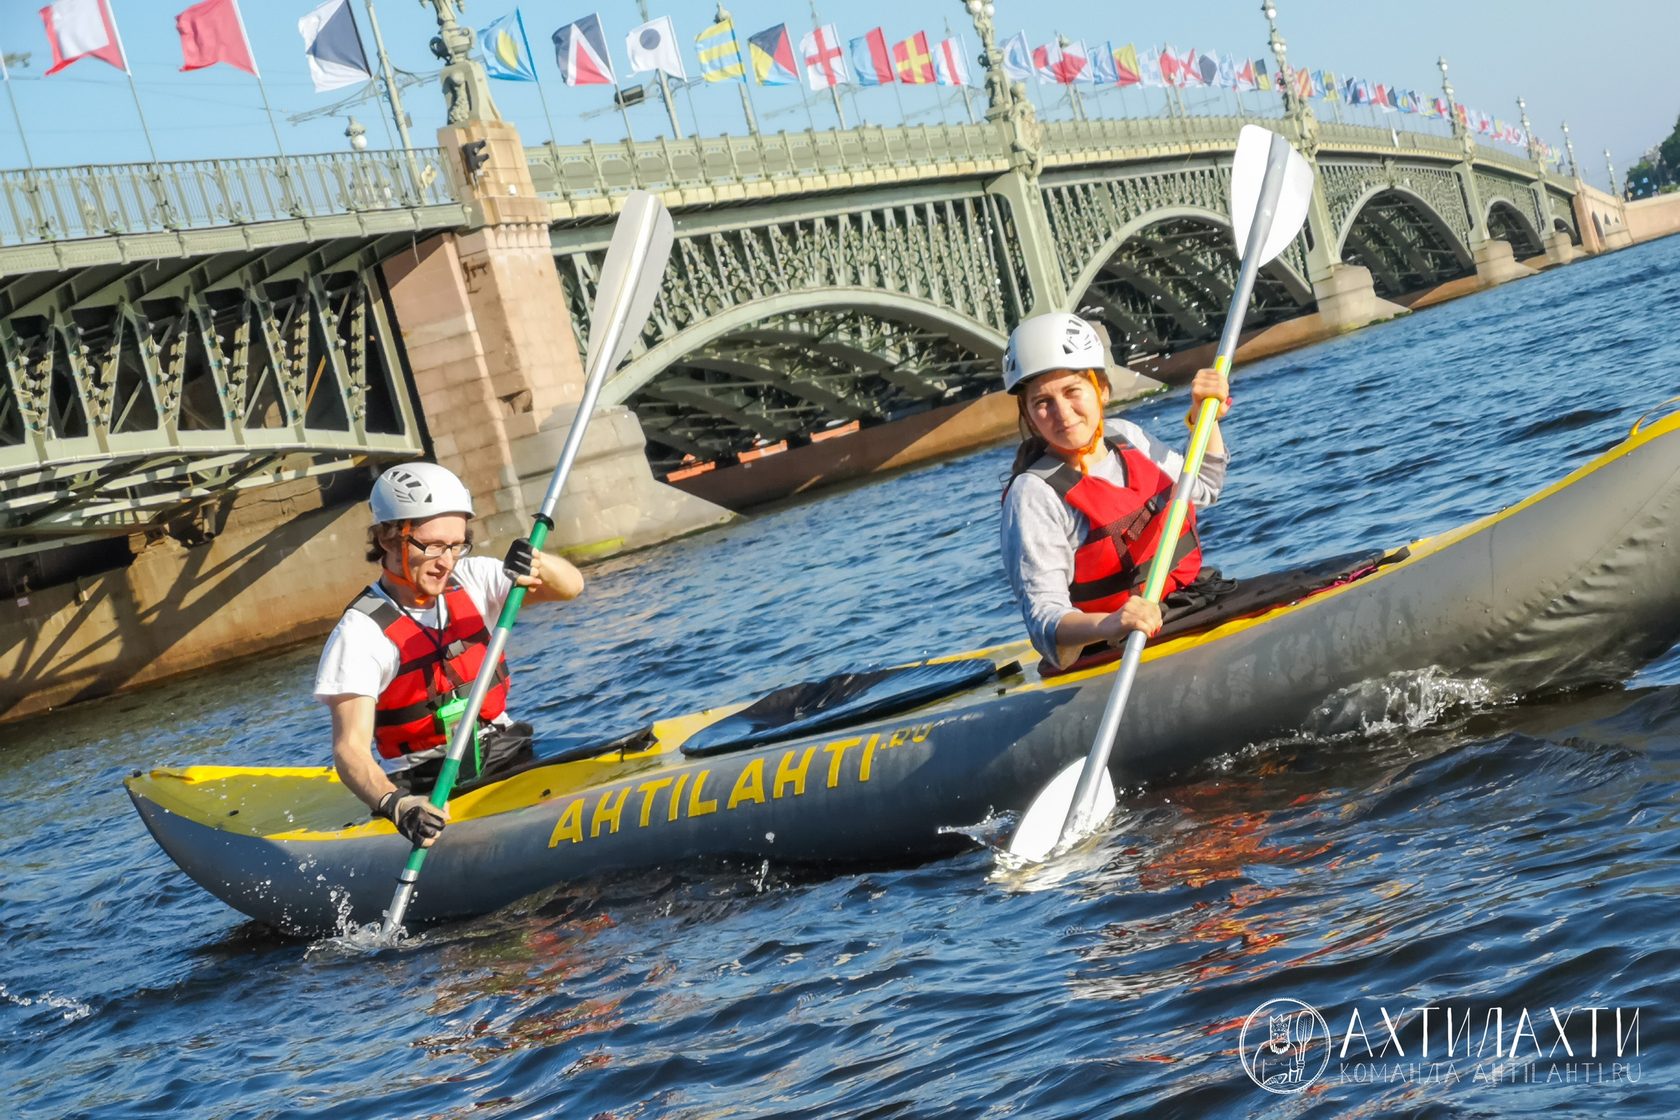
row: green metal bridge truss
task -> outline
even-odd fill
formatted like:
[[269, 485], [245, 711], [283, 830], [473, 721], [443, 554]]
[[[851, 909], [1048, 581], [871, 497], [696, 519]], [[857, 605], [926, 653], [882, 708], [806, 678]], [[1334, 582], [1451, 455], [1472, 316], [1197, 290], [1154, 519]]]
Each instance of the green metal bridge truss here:
[[[551, 207], [553, 253], [580, 342], [619, 195], [638, 187], [661, 191], [676, 213], [678, 240], [653, 317], [601, 402], [631, 406], [643, 425], [656, 471], [782, 439], [801, 440], [843, 422], [877, 423], [990, 392], [1007, 331], [1034, 302], [1028, 253], [1048, 254], [1070, 307], [1106, 321], [1122, 362], [1172, 352], [1216, 340], [1237, 270], [1226, 216], [1230, 158], [1239, 118], [1045, 124], [1039, 180], [1051, 245], [1039, 245], [1006, 196], [988, 189], [1014, 157], [999, 125], [878, 129], [528, 149], [534, 182]], [[378, 266], [422, 238], [467, 224], [467, 208], [443, 189], [436, 150], [0, 173], [0, 558], [159, 528], [229, 490], [353, 469], [422, 453], [425, 438]], [[1471, 272], [1473, 219], [1454, 139], [1324, 124], [1317, 157], [1342, 259], [1370, 269], [1379, 295], [1396, 295]], [[1570, 181], [1544, 178], [1533, 163], [1478, 148], [1474, 163], [1481, 227], [1531, 257], [1555, 228], [1575, 233]], [[1310, 310], [1306, 235], [1261, 274], [1250, 315], [1256, 327]]]

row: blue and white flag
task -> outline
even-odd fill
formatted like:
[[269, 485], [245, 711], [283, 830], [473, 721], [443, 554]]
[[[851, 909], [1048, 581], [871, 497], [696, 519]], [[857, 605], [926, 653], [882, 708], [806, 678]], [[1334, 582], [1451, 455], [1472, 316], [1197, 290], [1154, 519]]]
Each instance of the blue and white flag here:
[[1092, 83], [1099, 86], [1108, 86], [1119, 85], [1119, 76], [1112, 44], [1107, 42], [1103, 49], [1090, 53], [1089, 57], [1090, 65], [1087, 72]]
[[348, 0], [327, 0], [298, 20], [298, 27], [304, 41], [312, 81], [316, 92], [326, 92], [372, 80], [372, 74]]
[[1034, 76], [1035, 70], [1032, 49], [1023, 30], [1004, 43], [1002, 51], [1002, 66], [1007, 77], [1012, 80], [1026, 81]]
[[487, 76], [497, 79], [534, 82], [538, 79], [520, 11], [516, 8], [512, 13], [494, 21], [479, 32]]

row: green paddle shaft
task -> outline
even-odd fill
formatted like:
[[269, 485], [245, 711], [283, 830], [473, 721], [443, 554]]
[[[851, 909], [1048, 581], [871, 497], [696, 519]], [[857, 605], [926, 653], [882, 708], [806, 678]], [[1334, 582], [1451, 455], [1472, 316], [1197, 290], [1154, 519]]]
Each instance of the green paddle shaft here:
[[[634, 191], [626, 199], [602, 268], [585, 367], [584, 392], [528, 538], [534, 551], [540, 551], [552, 527], [555, 507], [580, 449], [586, 427], [608, 374], [628, 351], [628, 341], [647, 319], [672, 245], [671, 217], [657, 198], [646, 192]], [[515, 582], [506, 599], [466, 705], [449, 745], [429, 801], [442, 810], [454, 787], [465, 750], [473, 738], [478, 714], [495, 677], [494, 669], [501, 661], [511, 629], [524, 600], [526, 590]], [[380, 931], [387, 940], [402, 924], [428, 849], [415, 845], [401, 873]]]

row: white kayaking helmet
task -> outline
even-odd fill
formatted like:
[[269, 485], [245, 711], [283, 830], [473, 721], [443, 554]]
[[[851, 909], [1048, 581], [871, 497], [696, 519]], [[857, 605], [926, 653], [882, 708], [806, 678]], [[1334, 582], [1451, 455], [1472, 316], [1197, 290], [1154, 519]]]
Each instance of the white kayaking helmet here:
[[1093, 327], [1081, 317], [1069, 313], [1053, 312], [1022, 320], [1011, 334], [1003, 363], [1004, 390], [1015, 394], [1026, 380], [1052, 370], [1101, 370], [1107, 367], [1102, 343]]
[[440, 514], [457, 513], [470, 517], [474, 514], [471, 494], [457, 476], [442, 466], [427, 462], [413, 462], [394, 466], [383, 472], [375, 482], [369, 501], [374, 521], [379, 524], [406, 521], [421, 521]]

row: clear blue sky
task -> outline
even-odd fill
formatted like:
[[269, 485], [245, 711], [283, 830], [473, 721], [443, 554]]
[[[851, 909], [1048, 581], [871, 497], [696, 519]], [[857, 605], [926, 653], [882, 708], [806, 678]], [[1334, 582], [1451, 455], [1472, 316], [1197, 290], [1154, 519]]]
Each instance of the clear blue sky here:
[[[1471, 0], [1429, 7], [1334, 0], [1276, 0], [1292, 63], [1437, 93], [1436, 57], [1446, 55], [1460, 101], [1515, 122], [1517, 95], [1525, 96], [1536, 133], [1561, 148], [1560, 121], [1568, 120], [1584, 175], [1603, 186], [1606, 147], [1621, 172], [1671, 130], [1680, 111], [1680, 68], [1652, 62], [1680, 43], [1680, 4], [1673, 0], [1603, 0], [1579, 7], [1508, 0]], [[188, 0], [111, 0], [151, 131], [161, 159], [271, 154], [275, 146], [255, 80], [227, 67], [182, 74], [173, 17]], [[98, 60], [86, 59], [48, 79], [41, 76], [51, 60], [36, 0], [0, 0], [0, 50], [32, 52], [31, 66], [14, 70], [12, 88], [34, 160], [44, 166], [146, 159], [146, 149], [126, 77]], [[1036, 44], [1054, 36], [1214, 49], [1266, 58], [1266, 27], [1259, 0], [1174, 0], [1160, 3], [996, 0], [1002, 37], [1024, 29]], [[330, 105], [352, 91], [316, 95], [311, 86], [295, 21], [313, 6], [308, 0], [243, 0], [242, 7], [285, 144], [290, 152], [343, 150], [348, 112], [365, 124], [372, 147], [388, 146], [389, 113], [373, 100], [334, 116], [292, 124], [286, 118]], [[545, 0], [522, 7], [558, 141], [619, 141], [624, 127], [615, 112], [591, 113], [611, 104], [604, 87], [567, 88], [560, 82], [548, 39], [557, 25], [599, 11], [622, 79], [624, 34], [641, 19], [635, 0]], [[948, 23], [978, 49], [960, 0], [818, 0], [818, 10], [847, 38], [881, 25], [893, 40], [924, 30], [937, 39]], [[430, 7], [414, 0], [374, 0], [392, 63], [415, 73], [438, 68], [427, 46], [435, 27]], [[744, 130], [739, 96], [733, 83], [699, 87], [676, 97], [683, 127], [712, 133]], [[730, 4], [741, 37], [785, 19], [797, 39], [812, 23], [809, 0], [737, 0]], [[530, 83], [493, 82], [497, 103], [531, 143], [550, 135], [542, 104]], [[796, 88], [753, 90], [765, 130], [805, 128], [807, 117]], [[442, 97], [431, 80], [405, 93], [417, 143], [430, 145], [443, 115]], [[950, 91], [902, 89], [903, 109], [918, 122], [966, 119]], [[648, 0], [651, 15], [671, 15], [685, 45], [713, 18], [711, 0]], [[899, 104], [890, 89], [863, 92], [847, 109], [872, 123], [896, 124]], [[0, 167], [24, 166], [10, 104], [0, 106]], [[1159, 92], [1103, 98], [1107, 112], [1159, 112]], [[630, 111], [639, 139], [670, 129], [657, 101]], [[476, 28], [513, 9], [507, 0], [471, 0], [464, 17]], [[810, 98], [818, 127], [832, 127], [833, 110], [825, 94]], [[372, 37], [363, 0], [351, 1], [371, 53]], [[1219, 93], [1198, 94], [1212, 112]]]

